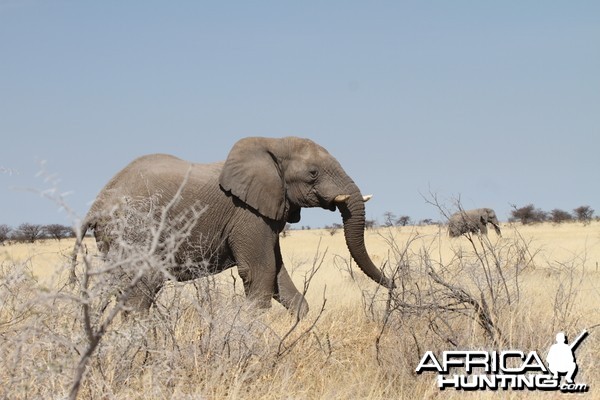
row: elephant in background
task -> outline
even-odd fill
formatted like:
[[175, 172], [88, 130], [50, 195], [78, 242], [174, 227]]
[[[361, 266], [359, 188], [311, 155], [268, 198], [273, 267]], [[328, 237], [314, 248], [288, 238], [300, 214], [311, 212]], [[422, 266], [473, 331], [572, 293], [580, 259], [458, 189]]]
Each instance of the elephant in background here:
[[473, 233], [479, 233], [487, 235], [487, 223], [491, 224], [494, 228], [497, 234], [501, 237], [501, 232], [498, 219], [493, 209], [489, 208], [478, 208], [480, 209], [462, 210], [452, 215], [449, 219], [448, 229], [450, 237], [457, 237], [468, 232]]
[[[396, 285], [369, 259], [364, 240], [366, 199], [336, 159], [324, 148], [308, 139], [293, 137], [277, 138], [249, 137], [236, 142], [225, 161], [209, 164], [197, 164], [164, 154], [145, 155], [135, 160], [115, 175], [99, 193], [83, 222], [80, 237], [89, 229], [93, 230], [99, 250], [105, 257], [117, 253], [114, 248], [135, 245], [135, 238], [129, 243], [118, 243], [111, 227], [111, 221], [126, 202], [131, 207], [153, 198], [155, 208], [168, 208], [171, 215], [179, 215], [198, 205], [204, 207], [202, 215], [189, 230], [185, 241], [170, 258], [169, 279], [184, 281], [219, 272], [237, 265], [247, 297], [263, 308], [270, 308], [272, 297], [301, 318], [308, 312], [308, 303], [294, 285], [284, 265], [280, 249], [279, 234], [287, 223], [299, 222], [303, 207], [320, 207], [332, 211], [339, 210], [343, 221], [346, 244], [353, 259], [366, 275], [382, 286], [392, 289]], [[166, 279], [161, 275], [160, 279], [145, 282], [134, 289], [128, 299], [128, 304], [139, 310], [149, 309]]]

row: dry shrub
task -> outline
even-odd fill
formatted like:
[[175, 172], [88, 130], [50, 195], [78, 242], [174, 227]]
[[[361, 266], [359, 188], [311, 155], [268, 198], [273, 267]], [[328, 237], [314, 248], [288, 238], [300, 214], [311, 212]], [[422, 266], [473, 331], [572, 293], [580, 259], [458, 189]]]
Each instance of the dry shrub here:
[[[362, 304], [329, 304], [326, 289], [319, 302], [302, 322], [278, 305], [267, 311], [260, 311], [247, 301], [235, 273], [208, 274], [189, 283], [168, 283], [162, 290], [149, 313], [129, 313], [132, 292], [143, 279], [170, 278], [168, 254], [185, 245], [190, 221], [202, 217], [200, 205], [190, 216], [163, 218], [164, 210], [148, 213], [149, 208], [136, 207], [123, 224], [116, 223], [114, 234], [123, 245], [118, 247], [118, 257], [104, 260], [90, 252], [80, 259], [77, 287], [61, 285], [67, 274], [58, 270], [56, 283], [50, 290], [39, 284], [29, 270], [28, 263], [1, 263], [0, 274], [0, 398], [186, 398], [296, 398], [421, 398], [441, 395], [432, 379], [415, 375], [414, 370], [424, 352], [458, 349], [513, 349], [545, 351], [558, 329], [574, 334], [597, 323], [599, 316], [581, 311], [598, 300], [592, 272], [584, 271], [585, 257], [574, 257], [568, 262], [539, 262], [538, 250], [515, 231], [509, 238], [497, 238], [492, 242], [486, 236], [468, 235], [454, 241], [450, 258], [438, 251], [445, 234], [441, 229], [434, 235], [425, 237], [416, 232], [403, 242], [394, 237], [395, 228], [382, 230], [387, 246], [386, 270], [400, 286], [392, 292], [383, 289], [353, 270], [351, 259], [336, 255], [333, 262], [363, 290]], [[600, 356], [598, 334], [589, 336], [578, 360], [581, 380], [593, 386], [600, 381], [594, 362]], [[288, 265], [296, 277], [304, 271], [304, 293], [324, 262], [326, 253], [318, 249], [313, 259], [301, 261], [309, 266]], [[144, 231], [131, 229], [133, 220], [149, 228]], [[124, 236], [137, 234], [136, 247]], [[465, 396], [463, 392], [447, 392], [444, 396]]]
[[[572, 340], [585, 328], [593, 330], [599, 325], [600, 311], [591, 305], [598, 302], [598, 276], [585, 271], [586, 256], [575, 256], [567, 262], [547, 261], [543, 264], [539, 264], [540, 252], [515, 229], [512, 235], [492, 241], [485, 235], [466, 234], [452, 246], [451, 256], [442, 255], [440, 244], [445, 234], [441, 229], [435, 236], [423, 237], [416, 230], [407, 241], [399, 242], [395, 237], [396, 230], [392, 228], [381, 231], [389, 249], [387, 263], [391, 272], [402, 284], [398, 291], [364, 290], [363, 295], [365, 313], [379, 328], [375, 341], [377, 363], [393, 383], [398, 378], [402, 383], [402, 392], [419, 393], [423, 396], [435, 395], [438, 390], [434, 380], [415, 375], [414, 371], [424, 353], [431, 350], [437, 355], [447, 350], [480, 350], [497, 351], [519, 349], [526, 352], [535, 350], [544, 358], [558, 331], [565, 331]], [[593, 364], [600, 355], [600, 339], [597, 334], [586, 338], [585, 349], [577, 359], [581, 372], [577, 379], [592, 385], [600, 378]], [[583, 291], [586, 278], [592, 278], [590, 292]], [[422, 244], [416, 250], [414, 244]], [[538, 392], [541, 397], [548, 393]], [[465, 392], [457, 392], [459, 397]]]
[[65, 394], [64, 388], [68, 386], [71, 380], [72, 365], [77, 361], [77, 355], [73, 344], [81, 338], [74, 330], [74, 324], [77, 319], [76, 311], [71, 302], [63, 302], [55, 292], [50, 292], [38, 283], [29, 270], [27, 264], [3, 262], [0, 272], [0, 380], [0, 398], [47, 398]]

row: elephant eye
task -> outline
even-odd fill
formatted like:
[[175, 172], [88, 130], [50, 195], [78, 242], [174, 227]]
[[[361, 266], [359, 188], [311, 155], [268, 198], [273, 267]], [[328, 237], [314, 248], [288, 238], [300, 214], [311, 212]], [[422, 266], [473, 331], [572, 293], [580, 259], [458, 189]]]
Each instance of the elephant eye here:
[[310, 179], [314, 181], [315, 180], [316, 180], [319, 174], [319, 173], [318, 169], [314, 168], [315, 169], [310, 169], [309, 172]]

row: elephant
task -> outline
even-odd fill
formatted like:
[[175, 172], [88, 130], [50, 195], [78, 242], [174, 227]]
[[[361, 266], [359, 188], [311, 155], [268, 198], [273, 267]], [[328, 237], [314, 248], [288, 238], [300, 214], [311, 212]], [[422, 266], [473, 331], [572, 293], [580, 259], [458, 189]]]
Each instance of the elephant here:
[[[169, 213], [175, 215], [183, 213], [197, 205], [204, 207], [202, 214], [188, 231], [186, 240], [170, 259], [168, 279], [162, 275], [160, 279], [144, 283], [144, 288], [134, 287], [128, 299], [134, 310], [150, 310], [157, 294], [167, 280], [186, 281], [198, 278], [204, 273], [215, 274], [237, 265], [246, 296], [263, 309], [270, 308], [272, 297], [300, 318], [307, 314], [309, 307], [303, 295], [294, 285], [283, 263], [279, 235], [287, 224], [300, 221], [302, 207], [319, 207], [332, 211], [339, 210], [343, 221], [345, 240], [351, 256], [366, 275], [385, 288], [394, 289], [396, 285], [373, 262], [367, 252], [364, 239], [365, 221], [365, 197], [337, 160], [324, 148], [309, 139], [294, 137], [273, 138], [259, 137], [246, 137], [235, 143], [225, 161], [208, 164], [188, 162], [171, 155], [161, 154], [146, 155], [136, 159], [115, 175], [98, 194], [82, 223], [80, 238], [92, 229], [99, 251], [106, 258], [119, 245], [110, 224], [125, 203], [131, 207], [153, 198], [155, 208], [169, 208]], [[126, 245], [135, 245], [135, 236]]]
[[468, 232], [473, 233], [479, 233], [487, 235], [487, 224], [490, 223], [494, 228], [497, 234], [501, 237], [501, 232], [498, 219], [493, 209], [489, 208], [478, 208], [480, 209], [462, 210], [452, 215], [449, 219], [449, 224], [448, 228], [450, 237], [457, 237]]

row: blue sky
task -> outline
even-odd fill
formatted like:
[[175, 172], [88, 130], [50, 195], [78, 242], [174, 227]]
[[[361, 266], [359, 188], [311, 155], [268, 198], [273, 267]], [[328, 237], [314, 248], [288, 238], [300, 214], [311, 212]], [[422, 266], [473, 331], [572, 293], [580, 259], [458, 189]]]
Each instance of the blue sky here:
[[[440, 219], [440, 214], [422, 198], [432, 191], [448, 206], [459, 196], [464, 208], [493, 206], [502, 220], [508, 219], [511, 204], [522, 206], [531, 203], [547, 211], [557, 207], [568, 211], [588, 204], [600, 214], [600, 72], [600, 1], [525, 1], [491, 2], [460, 1], [318, 2], [258, 1], [254, 2], [70, 1], [0, 0], [0, 224], [72, 222], [71, 217], [52, 202], [29, 190], [58, 189], [76, 215], [83, 216], [97, 193], [120, 168], [139, 155], [157, 152], [170, 153], [195, 162], [222, 161], [235, 141], [244, 136], [299, 136], [311, 138], [331, 151], [364, 192], [376, 195], [367, 205], [367, 217], [381, 221], [386, 210], [418, 220], [425, 218]], [[322, 226], [341, 221], [338, 214], [319, 209], [304, 213], [299, 225]], [[50, 181], [37, 176], [42, 160]]]

